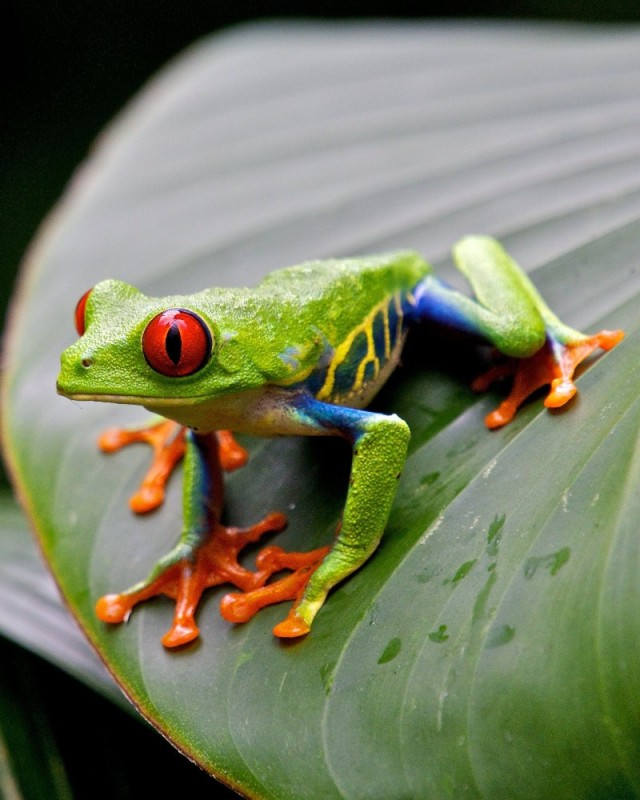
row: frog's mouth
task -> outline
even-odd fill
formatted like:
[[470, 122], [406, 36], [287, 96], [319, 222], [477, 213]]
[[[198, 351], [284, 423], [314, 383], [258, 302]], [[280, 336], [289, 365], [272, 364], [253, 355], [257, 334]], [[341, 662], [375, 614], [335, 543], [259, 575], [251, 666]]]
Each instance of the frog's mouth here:
[[209, 408], [210, 398], [204, 395], [198, 396], [167, 398], [139, 395], [126, 395], [110, 393], [93, 393], [66, 391], [59, 385], [58, 392], [63, 396], [74, 401], [86, 401], [136, 406], [144, 409], [152, 414], [171, 419], [184, 426], [198, 430], [211, 430], [224, 427], [221, 423], [217, 425], [218, 415]]
[[139, 406], [154, 414], [165, 417], [189, 428], [201, 431], [229, 429], [236, 432], [262, 436], [308, 434], [309, 425], [300, 420], [291, 403], [291, 394], [278, 387], [262, 387], [213, 397], [209, 395], [170, 398], [136, 395], [124, 395], [109, 393], [88, 393], [80, 391], [66, 391], [60, 384], [58, 390], [61, 395], [76, 401], [94, 401]]
[[206, 395], [165, 398], [140, 395], [126, 395], [106, 393], [87, 393], [70, 391], [66, 390], [59, 382], [56, 386], [58, 394], [66, 398], [76, 401], [90, 401], [132, 405], [161, 407], [184, 406], [196, 404], [206, 399]]

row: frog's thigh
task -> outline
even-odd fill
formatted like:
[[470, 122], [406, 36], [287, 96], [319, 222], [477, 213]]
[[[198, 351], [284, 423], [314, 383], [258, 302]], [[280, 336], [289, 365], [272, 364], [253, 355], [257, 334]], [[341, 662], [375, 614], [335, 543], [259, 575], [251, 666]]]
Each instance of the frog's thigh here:
[[340, 531], [331, 550], [309, 581], [302, 599], [296, 609], [296, 614], [309, 624], [322, 604], [329, 590], [340, 581], [363, 564], [376, 548], [386, 525], [395, 493], [398, 479], [405, 461], [410, 432], [406, 423], [396, 415], [387, 415], [323, 403], [307, 397], [300, 404], [296, 412], [309, 424], [310, 432], [321, 435], [342, 435], [353, 444], [353, 459], [348, 492]]
[[553, 316], [528, 277], [497, 241], [488, 237], [468, 237], [458, 242], [453, 251], [456, 266], [468, 280], [476, 299], [466, 297], [429, 274], [417, 287], [414, 293], [416, 302], [414, 314], [419, 321], [431, 320], [485, 339], [506, 355], [518, 357], [532, 356], [545, 342], [547, 317]]

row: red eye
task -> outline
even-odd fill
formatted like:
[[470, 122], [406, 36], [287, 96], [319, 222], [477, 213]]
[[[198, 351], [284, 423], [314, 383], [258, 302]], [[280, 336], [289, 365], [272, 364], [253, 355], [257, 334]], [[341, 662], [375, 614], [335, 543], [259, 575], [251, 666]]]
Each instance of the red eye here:
[[160, 374], [170, 377], [182, 377], [190, 375], [201, 369], [209, 359], [212, 348], [212, 339], [208, 328], [202, 320], [194, 313], [184, 309], [173, 308], [160, 313], [149, 322], [142, 336], [142, 351], [149, 365]]
[[86, 305], [90, 294], [91, 294], [92, 288], [82, 295], [76, 306], [74, 314], [76, 329], [80, 337], [84, 334], [86, 329], [85, 314]]

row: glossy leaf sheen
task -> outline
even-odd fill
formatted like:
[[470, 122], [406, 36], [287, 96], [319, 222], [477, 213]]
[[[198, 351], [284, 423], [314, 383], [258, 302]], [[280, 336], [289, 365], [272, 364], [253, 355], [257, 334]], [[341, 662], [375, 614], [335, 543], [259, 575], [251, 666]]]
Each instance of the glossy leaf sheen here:
[[[50, 564], [67, 601], [116, 677], [143, 712], [193, 759], [252, 798], [306, 798], [623, 798], [640, 796], [640, 551], [638, 547], [640, 387], [638, 296], [640, 289], [640, 35], [633, 31], [546, 28], [352, 25], [251, 27], [200, 43], [163, 73], [112, 127], [38, 242], [14, 320], [6, 388], [6, 431], [15, 471]], [[150, 294], [184, 293], [211, 285], [249, 285], [272, 268], [312, 258], [413, 247], [432, 259], [446, 279], [457, 280], [445, 254], [456, 239], [470, 231], [496, 234], [528, 269], [552, 306], [570, 324], [588, 329], [625, 326], [628, 338], [613, 352], [592, 362], [579, 381], [580, 396], [565, 411], [550, 413], [534, 400], [507, 429], [488, 433], [481, 422], [498, 397], [475, 398], [466, 386], [481, 363], [461, 358], [421, 332], [377, 405], [405, 416], [413, 431], [411, 451], [382, 546], [368, 565], [333, 593], [306, 640], [284, 646], [269, 633], [284, 609], [269, 608], [246, 626], [231, 627], [216, 613], [221, 591], [210, 592], [199, 614], [202, 642], [175, 654], [158, 644], [173, 613], [169, 601], [157, 600], [134, 612], [128, 625], [109, 629], [92, 616], [95, 598], [135, 582], [171, 545], [180, 531], [180, 485], [173, 480], [165, 507], [156, 515], [134, 520], [125, 504], [149, 456], [142, 448], [102, 457], [94, 446], [101, 428], [143, 418], [137, 409], [70, 403], [53, 394], [59, 352], [74, 338], [72, 316], [78, 288], [106, 277], [123, 278]], [[270, 510], [286, 511], [291, 524], [278, 543], [307, 550], [329, 541], [341, 511], [349, 457], [341, 443], [303, 440], [250, 441], [251, 464], [229, 478], [228, 517], [235, 524], [251, 523]]]

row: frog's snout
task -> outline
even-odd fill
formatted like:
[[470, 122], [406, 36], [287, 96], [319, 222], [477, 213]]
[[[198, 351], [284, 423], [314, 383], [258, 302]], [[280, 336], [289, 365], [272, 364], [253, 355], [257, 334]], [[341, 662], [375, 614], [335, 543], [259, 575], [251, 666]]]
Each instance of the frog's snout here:
[[72, 396], [83, 390], [87, 371], [94, 363], [92, 354], [86, 352], [82, 353], [77, 353], [77, 347], [73, 346], [62, 353], [61, 358], [60, 369], [56, 383], [56, 389], [58, 393], [64, 396]]

